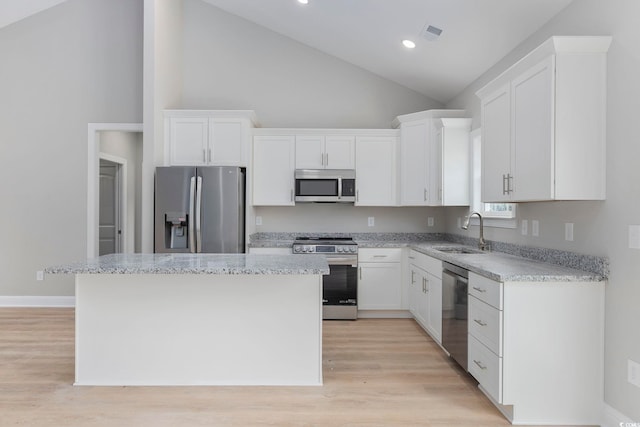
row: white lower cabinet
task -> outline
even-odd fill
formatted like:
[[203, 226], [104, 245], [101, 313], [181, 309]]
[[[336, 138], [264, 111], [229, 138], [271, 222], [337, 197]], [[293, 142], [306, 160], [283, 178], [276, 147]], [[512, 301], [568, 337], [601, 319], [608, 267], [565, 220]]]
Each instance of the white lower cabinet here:
[[371, 248], [361, 248], [358, 253], [358, 310], [402, 310], [401, 249]]
[[436, 342], [441, 343], [442, 333], [442, 265], [441, 261], [411, 249], [409, 256], [409, 273], [408, 277], [409, 293], [409, 309], [414, 318], [420, 325]]
[[591, 425], [600, 423], [603, 382], [604, 282], [498, 282], [469, 272], [469, 309], [468, 370], [478, 381], [480, 387], [513, 424], [532, 424]]

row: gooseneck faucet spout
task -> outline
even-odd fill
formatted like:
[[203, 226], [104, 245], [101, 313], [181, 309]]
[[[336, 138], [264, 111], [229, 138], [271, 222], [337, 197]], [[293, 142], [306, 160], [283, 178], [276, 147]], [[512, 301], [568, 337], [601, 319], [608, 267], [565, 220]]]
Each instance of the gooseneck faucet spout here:
[[473, 215], [477, 215], [479, 219], [479, 239], [478, 246], [480, 250], [487, 250], [488, 248], [483, 235], [483, 219], [480, 213], [474, 211], [466, 217], [464, 222], [461, 228], [467, 231], [470, 221], [470, 220]]

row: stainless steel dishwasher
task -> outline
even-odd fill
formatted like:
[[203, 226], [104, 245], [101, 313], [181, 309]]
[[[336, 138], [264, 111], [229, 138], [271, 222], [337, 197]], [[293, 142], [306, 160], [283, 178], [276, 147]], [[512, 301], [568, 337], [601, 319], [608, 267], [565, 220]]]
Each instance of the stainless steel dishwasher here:
[[449, 353], [451, 357], [467, 371], [468, 367], [467, 363], [468, 333], [467, 317], [468, 309], [468, 270], [455, 265], [443, 261], [442, 287], [443, 285], [442, 302], [442, 345]]

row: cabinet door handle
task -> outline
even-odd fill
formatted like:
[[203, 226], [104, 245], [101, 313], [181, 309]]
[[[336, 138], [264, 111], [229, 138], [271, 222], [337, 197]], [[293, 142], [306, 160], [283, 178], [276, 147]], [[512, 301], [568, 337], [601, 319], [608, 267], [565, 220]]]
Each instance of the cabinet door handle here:
[[424, 287], [425, 293], [428, 293], [429, 292], [428, 285], [429, 282], [428, 279], [424, 278]]
[[206, 163], [206, 149], [204, 149], [202, 150], [203, 158], [203, 163]]
[[414, 284], [415, 283], [414, 274], [415, 276], [415, 271], [412, 270], [411, 273], [411, 284]]
[[487, 323], [482, 321], [483, 320], [478, 319], [474, 319], [474, 322], [480, 325], [481, 326], [487, 326]]
[[328, 154], [327, 152], [325, 155], [326, 156], [326, 160], [325, 164], [328, 168], [329, 164], [329, 161]]
[[425, 187], [424, 192], [423, 198], [424, 196], [424, 201], [427, 201], [427, 190]]
[[473, 361], [480, 369], [485, 370], [488, 368], [482, 364], [481, 361], [476, 360], [474, 359]]
[[212, 160], [212, 151], [210, 147], [208, 150], [208, 161], [211, 162]]
[[359, 202], [359, 190], [356, 190], [356, 202]]
[[362, 267], [359, 267], [359, 280], [362, 280]]
[[479, 287], [473, 286], [472, 288], [477, 291], [481, 293], [485, 293], [487, 291], [484, 289]]
[[502, 176], [503, 191], [503, 195], [509, 194], [508, 193], [508, 185], [507, 180], [508, 182], [508, 176], [504, 174]]
[[292, 188], [290, 191], [290, 201], [293, 202], [294, 202], [294, 191]]
[[325, 157], [324, 153], [321, 153], [321, 165], [324, 166], [325, 166], [325, 160], [324, 162]]

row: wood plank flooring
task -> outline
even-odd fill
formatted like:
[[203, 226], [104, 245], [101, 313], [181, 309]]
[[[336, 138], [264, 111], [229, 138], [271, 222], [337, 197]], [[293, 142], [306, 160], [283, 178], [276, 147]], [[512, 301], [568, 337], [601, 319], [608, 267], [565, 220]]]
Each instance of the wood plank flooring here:
[[480, 391], [473, 380], [446, 357], [439, 347], [410, 319], [361, 319], [357, 321], [328, 321], [324, 323], [324, 387], [74, 387], [74, 313], [72, 309], [2, 308], [0, 312], [0, 426], [134, 426], [139, 427], [188, 426], [471, 426], [505, 426], [509, 424]]

